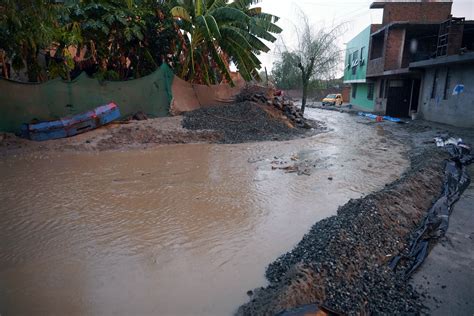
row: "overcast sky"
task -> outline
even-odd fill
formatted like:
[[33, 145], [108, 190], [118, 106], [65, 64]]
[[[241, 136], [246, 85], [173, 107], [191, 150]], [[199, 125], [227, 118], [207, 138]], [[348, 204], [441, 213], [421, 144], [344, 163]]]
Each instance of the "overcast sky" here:
[[[295, 44], [294, 24], [298, 24], [299, 10], [301, 9], [308, 15], [315, 27], [330, 27], [346, 21], [346, 31], [341, 37], [339, 45], [343, 48], [348, 41], [370, 24], [381, 23], [382, 17], [382, 10], [378, 9], [369, 9], [370, 4], [374, 1], [364, 0], [264, 0], [260, 3], [264, 11], [278, 16], [282, 19], [277, 24], [284, 29], [281, 37], [285, 44], [290, 46]], [[453, 0], [452, 14], [456, 17], [463, 17], [474, 20], [474, 0]], [[278, 55], [277, 53], [278, 49], [271, 45], [272, 49], [270, 53], [261, 55], [260, 58], [270, 72], [273, 62]]]

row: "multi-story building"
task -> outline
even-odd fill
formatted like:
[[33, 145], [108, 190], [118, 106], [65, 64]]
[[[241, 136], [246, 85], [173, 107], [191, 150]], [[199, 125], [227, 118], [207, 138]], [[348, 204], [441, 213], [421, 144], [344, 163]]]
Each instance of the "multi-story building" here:
[[464, 127], [474, 127], [474, 21], [467, 21], [463, 18], [450, 18], [439, 25], [436, 41], [436, 48], [433, 52], [432, 58], [411, 62], [409, 68], [413, 70], [418, 70], [422, 72], [422, 83], [419, 104], [419, 110], [424, 119]]
[[408, 117], [412, 111], [417, 112], [423, 73], [417, 69], [410, 69], [410, 63], [430, 58], [436, 49], [439, 24], [446, 20], [450, 17], [452, 2], [448, 1], [439, 2], [415, 1], [411, 2], [373, 2], [369, 8], [378, 9], [383, 9], [383, 16], [382, 25], [373, 25], [370, 41], [369, 59], [367, 65], [367, 79], [375, 82], [376, 91], [374, 107], [376, 111], [384, 112], [387, 116]]
[[347, 43], [345, 60], [344, 75], [344, 84], [350, 84], [350, 103], [356, 108], [363, 110], [370, 111], [374, 111], [374, 82], [366, 78], [368, 54], [371, 29], [370, 25]]
[[451, 13], [452, 0], [432, 0], [392, 1], [388, 0], [383, 2], [373, 2], [369, 8], [383, 9], [383, 17], [382, 24], [372, 24], [348, 43], [345, 62], [344, 82], [352, 84], [351, 102], [355, 107], [396, 117], [409, 117], [414, 111], [427, 120], [467, 127], [474, 127], [474, 21], [467, 21], [463, 18], [452, 18]]

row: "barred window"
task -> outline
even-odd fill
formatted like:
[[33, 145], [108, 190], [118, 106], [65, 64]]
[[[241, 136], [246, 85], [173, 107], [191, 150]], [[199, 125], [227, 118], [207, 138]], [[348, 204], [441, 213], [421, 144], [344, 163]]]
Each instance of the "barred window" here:
[[373, 100], [374, 92], [374, 83], [368, 83], [367, 86], [367, 99], [372, 100]]
[[450, 78], [451, 80], [450, 69], [448, 68], [447, 67], [446, 74], [444, 89], [443, 99], [445, 100], [448, 99], [449, 92], [450, 86]]
[[432, 86], [431, 95], [431, 99], [434, 99], [436, 96], [437, 85], [438, 77], [438, 69], [436, 69], [434, 74]]

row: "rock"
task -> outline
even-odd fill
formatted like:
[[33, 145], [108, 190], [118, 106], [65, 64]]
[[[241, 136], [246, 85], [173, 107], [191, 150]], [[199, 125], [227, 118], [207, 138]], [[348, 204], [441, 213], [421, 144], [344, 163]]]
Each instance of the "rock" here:
[[132, 117], [133, 120], [147, 120], [148, 118], [146, 114], [141, 111], [139, 111], [135, 113]]

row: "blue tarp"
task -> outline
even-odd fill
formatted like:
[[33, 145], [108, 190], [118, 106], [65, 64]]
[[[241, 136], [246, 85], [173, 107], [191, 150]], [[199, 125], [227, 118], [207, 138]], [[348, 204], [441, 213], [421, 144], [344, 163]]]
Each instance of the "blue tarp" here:
[[[358, 115], [361, 116], [370, 118], [375, 120], [375, 119], [379, 116], [371, 113], [362, 112], [358, 112]], [[396, 118], [388, 116], [382, 116], [383, 120], [394, 122], [400, 122], [402, 121], [398, 118]]]
[[120, 111], [117, 105], [113, 103], [110, 103], [105, 105], [100, 106], [93, 110], [82, 113], [72, 116], [53, 121], [44, 122], [33, 124], [24, 124], [23, 128], [22, 128], [24, 136], [30, 139], [39, 141], [66, 137], [76, 135], [83, 132], [97, 128], [119, 118], [120, 116]]

